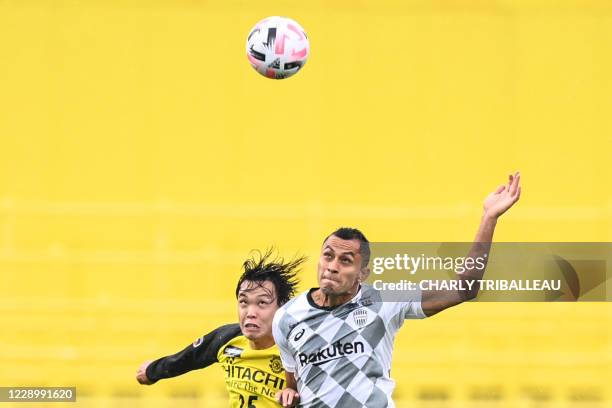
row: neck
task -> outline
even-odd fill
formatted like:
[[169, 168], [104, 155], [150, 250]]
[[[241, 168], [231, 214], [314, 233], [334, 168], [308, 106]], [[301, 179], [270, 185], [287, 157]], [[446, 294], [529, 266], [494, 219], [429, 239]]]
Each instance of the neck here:
[[342, 294], [337, 295], [329, 294], [324, 293], [320, 288], [312, 293], [312, 297], [316, 304], [323, 307], [335, 307], [349, 302], [355, 295], [359, 289], [359, 285], [356, 285], [354, 289], [349, 292]]
[[249, 340], [249, 342], [251, 349], [255, 350], [259, 350], [266, 349], [271, 347], [275, 344], [274, 339], [271, 335], [270, 336], [266, 336], [255, 340]]

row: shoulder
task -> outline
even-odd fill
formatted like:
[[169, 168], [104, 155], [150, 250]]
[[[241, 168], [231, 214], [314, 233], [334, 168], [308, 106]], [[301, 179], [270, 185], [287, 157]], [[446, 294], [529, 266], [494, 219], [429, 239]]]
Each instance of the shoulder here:
[[213, 334], [217, 339], [228, 341], [233, 338], [242, 335], [239, 323], [230, 323], [232, 324], [227, 324], [219, 327], [209, 334]]
[[275, 314], [273, 322], [273, 327], [281, 332], [286, 333], [290, 331], [299, 321], [303, 320], [311, 307], [308, 302], [307, 297], [307, 292], [303, 292], [303, 293], [292, 299], [280, 308], [279, 308]]
[[404, 318], [412, 319], [425, 317], [421, 309], [421, 290], [407, 290], [395, 293], [386, 293], [384, 294], [380, 291], [367, 284], [362, 284], [362, 293], [360, 303], [373, 309], [380, 315], [389, 318], [396, 318], [400, 315], [402, 322]]
[[381, 293], [372, 286], [366, 283], [362, 283], [361, 288], [361, 297], [360, 299], [363, 303], [368, 301], [374, 303], [382, 302], [382, 298]]
[[195, 340], [192, 347], [198, 347], [203, 344], [209, 347], [215, 347], [219, 348], [224, 344], [236, 337], [242, 335], [240, 327], [238, 323], [233, 323], [220, 326], [207, 334]]
[[293, 315], [297, 313], [303, 313], [311, 308], [307, 298], [308, 291], [306, 291], [288, 301], [286, 304], [279, 308], [279, 312], [284, 315]]

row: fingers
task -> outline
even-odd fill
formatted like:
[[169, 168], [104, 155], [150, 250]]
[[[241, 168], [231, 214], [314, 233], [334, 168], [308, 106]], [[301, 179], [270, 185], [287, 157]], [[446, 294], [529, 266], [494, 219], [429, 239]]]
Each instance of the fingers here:
[[277, 401], [281, 404], [282, 407], [286, 408], [290, 408], [295, 406], [299, 400], [299, 394], [294, 390], [290, 388], [286, 388], [277, 394], [276, 397]]
[[506, 186], [505, 185], [501, 185], [495, 190], [494, 194], [499, 194], [503, 192], [506, 188]]
[[509, 188], [509, 192], [513, 197], [517, 195], [518, 190], [520, 181], [520, 173], [517, 171], [511, 181], [511, 184]]
[[286, 390], [283, 390], [282, 392], [281, 390], [279, 402], [282, 407], [284, 408], [289, 407], [287, 400], [288, 400], [288, 396], [286, 392]]
[[296, 406], [298, 404], [299, 400], [299, 394], [296, 392], [292, 392], [291, 397], [291, 401], [288, 401], [288, 405], [287, 406], [291, 408]]
[[285, 397], [282, 403], [283, 407], [291, 407], [293, 406], [293, 402], [294, 396], [292, 390], [286, 390], [285, 394], [284, 392], [284, 397]]
[[144, 372], [139, 370], [137, 373], [137, 374], [136, 378], [139, 383], [143, 385], [148, 385], [149, 383], [148, 379], [145, 373]]
[[146, 374], [146, 369], [150, 363], [152, 361], [146, 361], [139, 367], [136, 373], [136, 378], [139, 383], [145, 385], [149, 385], [152, 383], [149, 379]]
[[282, 389], [284, 390], [278, 392], [276, 395], [276, 399], [279, 404], [284, 407], [285, 407], [285, 398], [286, 400], [285, 393], [286, 389]]
[[[508, 177], [508, 183], [505, 189], [511, 196], [515, 196], [520, 182], [520, 172], [516, 171], [514, 174], [510, 174]], [[501, 193], [503, 190], [499, 192]]]
[[291, 407], [293, 406], [294, 398], [294, 394], [291, 392], [289, 392], [286, 399], [285, 404], [286, 407]]

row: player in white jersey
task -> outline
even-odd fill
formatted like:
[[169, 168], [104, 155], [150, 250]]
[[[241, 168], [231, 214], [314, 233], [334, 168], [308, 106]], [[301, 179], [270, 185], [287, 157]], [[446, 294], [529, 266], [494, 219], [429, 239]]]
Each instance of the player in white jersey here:
[[[383, 302], [379, 292], [363, 282], [369, 274], [368, 266], [370, 250], [368, 241], [360, 231], [352, 228], [340, 228], [325, 239], [318, 265], [319, 288], [313, 288], [290, 301], [276, 312], [273, 323], [273, 334], [286, 370], [288, 388], [279, 394], [279, 402], [285, 407], [292, 407], [299, 401], [300, 406], [309, 408], [358, 407], [374, 408], [393, 407], [392, 394], [395, 382], [389, 377], [395, 334], [405, 320], [425, 318], [476, 296], [478, 285], [463, 285], [457, 286], [475, 288], [455, 291], [428, 291], [407, 293], [402, 302]], [[485, 199], [483, 217], [473, 245], [468, 256], [474, 258], [481, 257], [489, 251], [497, 219], [520, 198], [520, 174], [509, 176], [509, 184], [501, 186]], [[484, 270], [475, 268], [466, 271], [455, 278], [470, 281], [482, 279]]]

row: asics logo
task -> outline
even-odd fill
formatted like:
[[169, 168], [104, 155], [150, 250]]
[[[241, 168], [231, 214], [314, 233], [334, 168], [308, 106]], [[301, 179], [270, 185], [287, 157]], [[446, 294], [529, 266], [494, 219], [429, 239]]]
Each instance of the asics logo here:
[[305, 329], [303, 329], [295, 335], [293, 340], [296, 341], [300, 340], [304, 334], [305, 333]]

